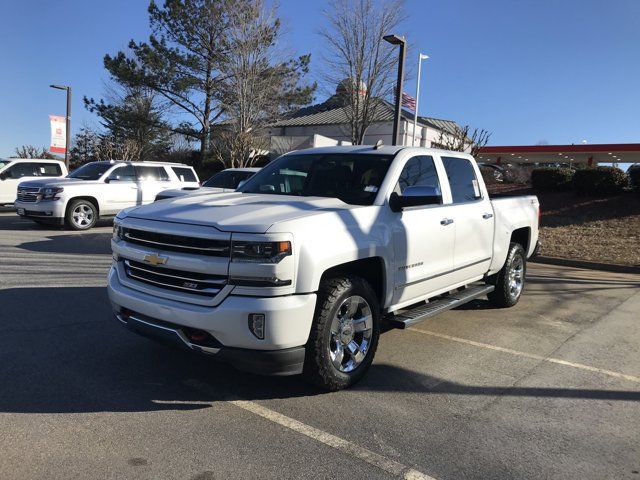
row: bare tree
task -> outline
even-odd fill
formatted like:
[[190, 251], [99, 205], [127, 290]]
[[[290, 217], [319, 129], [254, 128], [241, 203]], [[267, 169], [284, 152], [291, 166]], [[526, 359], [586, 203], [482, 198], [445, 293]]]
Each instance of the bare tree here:
[[383, 107], [382, 100], [390, 95], [395, 84], [397, 61], [397, 52], [381, 38], [387, 34], [396, 32], [405, 17], [403, 0], [331, 0], [325, 14], [329, 24], [327, 28], [320, 30], [320, 35], [327, 46], [327, 52], [324, 60], [327, 68], [326, 80], [334, 85], [339, 84], [347, 122], [346, 135], [349, 135], [353, 144], [362, 144], [367, 130], [375, 117], [379, 108]]
[[105, 161], [114, 160], [135, 161], [139, 161], [142, 152], [141, 147], [137, 142], [131, 139], [127, 139], [121, 142], [116, 142], [112, 139], [106, 136], [101, 138], [98, 144], [94, 148], [98, 159]]
[[470, 155], [476, 156], [479, 150], [487, 144], [491, 134], [487, 131], [483, 129], [472, 129], [467, 125], [463, 127], [457, 127], [454, 131], [450, 132], [440, 131], [439, 135], [436, 141], [432, 146], [448, 150], [466, 152], [472, 153]]
[[15, 148], [15, 153], [11, 158], [27, 158], [52, 159], [56, 159], [57, 157], [50, 153], [45, 147], [39, 148], [32, 145], [23, 145]]
[[262, 127], [311, 102], [316, 85], [302, 83], [303, 78], [308, 72], [309, 54], [294, 58], [279, 51], [280, 23], [274, 7], [268, 7], [263, 0], [240, 0], [228, 18], [228, 28], [225, 36], [220, 39], [226, 55], [220, 58], [221, 68], [227, 75], [220, 81], [219, 98], [224, 120], [212, 129], [212, 148], [215, 158], [228, 167], [250, 166], [259, 155], [259, 151], [268, 149], [269, 140], [261, 131]]

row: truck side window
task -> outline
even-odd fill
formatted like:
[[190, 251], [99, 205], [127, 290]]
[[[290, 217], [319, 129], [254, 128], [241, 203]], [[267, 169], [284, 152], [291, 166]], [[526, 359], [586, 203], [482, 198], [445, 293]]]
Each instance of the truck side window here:
[[401, 195], [407, 187], [416, 186], [427, 186], [432, 187], [440, 191], [440, 184], [433, 158], [430, 156], [417, 156], [410, 159], [405, 165], [400, 175], [395, 191]]
[[197, 179], [194, 173], [190, 168], [182, 167], [171, 167], [173, 171], [180, 180], [182, 182], [197, 182]]
[[124, 182], [136, 182], [136, 176], [134, 168], [132, 165], [125, 165], [127, 166], [120, 167], [114, 170], [110, 175], [110, 177], [117, 177], [119, 181]]
[[478, 181], [476, 177], [474, 168], [469, 160], [463, 158], [451, 157], [442, 157], [442, 161], [447, 175], [451, 190], [453, 203], [457, 203], [473, 201], [480, 199], [481, 195]]
[[39, 175], [44, 177], [51, 176], [62, 176], [62, 170], [59, 164], [51, 163], [38, 163], [37, 166], [39, 173]]
[[7, 178], [18, 179], [27, 176], [38, 176], [36, 165], [35, 163], [20, 162], [13, 165], [6, 171], [7, 175]]
[[169, 177], [167, 173], [163, 167], [157, 166], [135, 166], [138, 181], [169, 181]]

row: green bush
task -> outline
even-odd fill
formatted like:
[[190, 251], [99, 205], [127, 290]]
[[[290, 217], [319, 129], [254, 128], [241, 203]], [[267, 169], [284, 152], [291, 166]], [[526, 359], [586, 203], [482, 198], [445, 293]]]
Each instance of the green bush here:
[[629, 177], [631, 186], [635, 189], [640, 189], [640, 166], [631, 166], [627, 172], [627, 173]]
[[571, 184], [575, 171], [569, 168], [554, 167], [535, 168], [531, 174], [531, 182], [534, 189], [542, 191], [562, 191], [571, 189]]
[[573, 178], [573, 185], [576, 192], [585, 195], [609, 195], [621, 193], [628, 184], [628, 177], [626, 173], [617, 167], [603, 166], [579, 170], [576, 172]]

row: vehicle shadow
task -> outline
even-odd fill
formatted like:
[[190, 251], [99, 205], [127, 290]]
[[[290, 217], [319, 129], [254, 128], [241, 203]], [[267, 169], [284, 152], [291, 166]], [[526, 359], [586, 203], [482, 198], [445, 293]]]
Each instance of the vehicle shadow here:
[[[0, 322], [0, 412], [33, 413], [130, 412], [166, 410], [184, 410], [206, 408], [213, 402], [239, 398], [249, 400], [302, 397], [325, 393], [304, 383], [300, 377], [262, 377], [236, 371], [232, 367], [209, 358], [168, 348], [128, 332], [112, 318], [105, 288], [63, 288], [28, 288], [0, 290], [0, 303], [3, 307]], [[614, 401], [640, 401], [640, 391], [465, 385], [387, 364], [374, 364], [368, 375], [354, 389], [365, 392], [423, 392], [428, 403], [430, 395], [506, 396], [599, 399]]]
[[102, 233], [80, 232], [67, 235], [54, 235], [45, 237], [41, 240], [26, 242], [17, 245], [17, 248], [34, 252], [54, 253], [63, 254], [98, 254], [111, 255], [111, 250], [110, 241], [112, 234], [107, 232]]

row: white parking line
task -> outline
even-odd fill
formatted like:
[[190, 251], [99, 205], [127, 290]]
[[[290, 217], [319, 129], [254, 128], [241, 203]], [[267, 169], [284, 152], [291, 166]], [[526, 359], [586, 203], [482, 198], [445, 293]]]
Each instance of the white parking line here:
[[[311, 426], [251, 401], [243, 400], [227, 400], [230, 404], [259, 416], [269, 421], [306, 436], [323, 444], [359, 459], [392, 475], [409, 480], [435, 480], [433, 477], [388, 458], [341, 438]], [[191, 387], [206, 392], [210, 389], [207, 385], [197, 380], [189, 380], [184, 383]]]
[[407, 330], [444, 339], [477, 347], [488, 349], [522, 357], [558, 364], [605, 375], [616, 378], [622, 379], [636, 383], [640, 383], [640, 377], [638, 377], [622, 373], [578, 363], [571, 362], [564, 360], [550, 357], [546, 357], [532, 353], [524, 352], [502, 347], [470, 340], [463, 338], [448, 335], [436, 332], [409, 327]]

